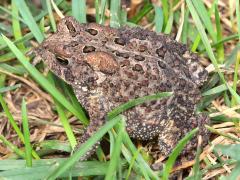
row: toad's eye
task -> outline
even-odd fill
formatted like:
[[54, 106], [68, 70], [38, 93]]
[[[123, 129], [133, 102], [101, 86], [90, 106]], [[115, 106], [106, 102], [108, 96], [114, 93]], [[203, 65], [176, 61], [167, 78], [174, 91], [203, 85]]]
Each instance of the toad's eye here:
[[69, 64], [69, 60], [66, 59], [61, 57], [56, 57], [57, 62], [61, 65], [63, 66], [67, 66]]

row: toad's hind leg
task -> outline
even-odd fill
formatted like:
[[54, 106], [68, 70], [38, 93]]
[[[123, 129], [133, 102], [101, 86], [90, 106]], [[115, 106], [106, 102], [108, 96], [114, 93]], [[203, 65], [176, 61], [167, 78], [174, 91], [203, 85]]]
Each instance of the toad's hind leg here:
[[186, 144], [182, 152], [180, 153], [183, 155], [190, 155], [193, 153], [193, 149], [196, 149], [199, 135], [203, 136], [202, 137], [202, 145], [206, 145], [208, 141], [209, 136], [209, 132], [204, 126], [204, 125], [209, 123], [209, 119], [206, 115], [202, 114], [196, 115], [194, 114], [193, 116], [189, 118], [187, 123], [189, 124], [188, 127], [181, 126], [177, 126], [177, 125], [174, 120], [169, 120], [167, 124], [166, 122], [166, 127], [159, 133], [158, 140], [159, 149], [164, 156], [168, 156], [176, 146], [183, 137], [188, 133], [195, 128], [199, 128], [199, 130], [197, 134]]
[[209, 124], [209, 119], [206, 114], [201, 113], [199, 114], [194, 116], [190, 118], [190, 123], [193, 125], [191, 131], [194, 128], [198, 127], [199, 131], [197, 132], [196, 136], [195, 136], [188, 142], [183, 151], [182, 154], [193, 154], [193, 149], [197, 149], [196, 148], [198, 144], [198, 138], [200, 135], [202, 140], [200, 145], [203, 147], [203, 146], [207, 145], [209, 138], [210, 133], [205, 126], [207, 124]]
[[141, 112], [136, 112], [138, 111], [134, 112], [132, 112], [128, 114], [124, 114], [127, 118], [127, 124], [126, 129], [130, 137], [132, 137], [132, 138], [145, 141], [146, 140], [150, 140], [158, 136], [158, 135], [162, 128], [159, 124], [159, 118], [155, 116], [151, 116], [151, 115], [147, 117], [147, 115], [145, 114], [141, 114]]
[[181, 135], [181, 131], [176, 125], [175, 127], [175, 122], [172, 120], [168, 120], [161, 132], [158, 135], [158, 141], [159, 149], [162, 155], [167, 156], [168, 156], [176, 145], [179, 140], [180, 140]]

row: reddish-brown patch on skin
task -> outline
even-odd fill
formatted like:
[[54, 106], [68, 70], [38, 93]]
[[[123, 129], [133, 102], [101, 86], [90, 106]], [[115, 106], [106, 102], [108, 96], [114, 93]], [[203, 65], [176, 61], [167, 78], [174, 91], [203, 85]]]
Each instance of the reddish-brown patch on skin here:
[[113, 56], [108, 53], [104, 52], [94, 52], [86, 55], [84, 60], [95, 70], [98, 71], [100, 71], [107, 74], [112, 74], [118, 71], [119, 67], [118, 63], [116, 61]]

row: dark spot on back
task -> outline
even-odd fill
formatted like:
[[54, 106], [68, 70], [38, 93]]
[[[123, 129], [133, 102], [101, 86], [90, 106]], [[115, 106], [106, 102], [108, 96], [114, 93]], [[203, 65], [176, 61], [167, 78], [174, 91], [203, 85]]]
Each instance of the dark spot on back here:
[[157, 102], [158, 101], [154, 100], [150, 102], [151, 107], [152, 106], [156, 104]]
[[98, 31], [94, 29], [90, 28], [91, 29], [86, 29], [85, 31], [94, 36], [98, 34]]
[[134, 58], [135, 60], [140, 61], [144, 61], [145, 59], [146, 58], [140, 55], [135, 55]]
[[163, 58], [165, 54], [165, 49], [163, 48], [159, 48], [156, 50], [156, 54], [160, 57]]
[[83, 53], [89, 53], [95, 51], [96, 48], [92, 46], [85, 46], [83, 49]]
[[124, 40], [120, 38], [115, 38], [114, 42], [117, 44], [124, 46], [126, 44]]
[[139, 47], [139, 51], [142, 52], [146, 51], [147, 49], [148, 48], [144, 45], [140, 45]]
[[166, 68], [166, 64], [163, 62], [162, 61], [158, 61], [158, 64], [160, 68], [165, 69]]
[[89, 86], [93, 86], [95, 81], [94, 77], [90, 77], [87, 79], [87, 83]]
[[132, 97], [134, 95], [134, 91], [130, 91], [129, 93]]
[[78, 45], [80, 43], [76, 41], [72, 41], [69, 45], [69, 46], [74, 47]]
[[121, 62], [120, 63], [121, 68], [122, 67], [129, 66], [130, 65], [130, 61], [129, 60], [125, 60]]
[[141, 65], [139, 64], [135, 64], [135, 65], [132, 69], [135, 71], [143, 71], [143, 69]]
[[127, 59], [128, 57], [129, 59], [129, 55], [126, 53], [124, 53], [116, 52], [116, 56], [122, 57]]

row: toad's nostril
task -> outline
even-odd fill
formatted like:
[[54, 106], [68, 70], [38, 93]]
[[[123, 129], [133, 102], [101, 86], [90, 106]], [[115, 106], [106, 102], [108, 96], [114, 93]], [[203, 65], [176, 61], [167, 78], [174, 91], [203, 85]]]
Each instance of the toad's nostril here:
[[70, 33], [72, 33], [76, 32], [76, 30], [73, 24], [71, 23], [73, 22], [67, 21], [65, 23]]

